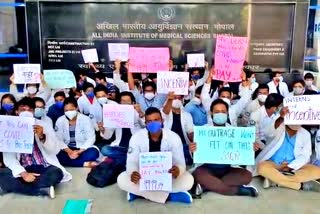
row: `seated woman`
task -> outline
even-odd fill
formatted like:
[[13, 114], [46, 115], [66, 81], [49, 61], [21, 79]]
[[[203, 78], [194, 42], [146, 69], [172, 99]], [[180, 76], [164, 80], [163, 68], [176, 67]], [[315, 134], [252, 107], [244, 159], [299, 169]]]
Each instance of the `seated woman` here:
[[56, 123], [56, 134], [59, 139], [63, 142], [62, 149], [57, 156], [61, 164], [65, 166], [76, 167], [92, 167], [97, 165], [96, 160], [99, 156], [99, 150], [94, 146], [95, 140], [95, 131], [92, 125], [90, 118], [78, 112], [78, 105], [76, 100], [72, 98], [66, 98], [64, 102], [64, 107], [65, 115], [59, 118]]

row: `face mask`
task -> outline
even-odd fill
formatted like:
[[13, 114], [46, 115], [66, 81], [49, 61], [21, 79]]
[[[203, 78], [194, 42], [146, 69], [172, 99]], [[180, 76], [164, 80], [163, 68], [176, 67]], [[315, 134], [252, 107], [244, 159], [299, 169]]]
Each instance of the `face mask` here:
[[158, 121], [153, 121], [149, 123], [146, 125], [147, 130], [152, 134], [157, 133], [161, 130], [162, 126], [162, 123]]
[[182, 106], [182, 101], [177, 99], [175, 99], [174, 101], [173, 99], [172, 106], [172, 107], [178, 109], [182, 107], [183, 105]]
[[231, 100], [227, 98], [221, 98], [222, 100], [228, 104], [229, 107], [231, 104]]
[[275, 77], [274, 79], [276, 80], [274, 81], [281, 82], [283, 81], [283, 77], [281, 76], [279, 77]]
[[223, 125], [227, 122], [228, 116], [226, 113], [214, 113], [212, 116], [213, 122], [214, 124], [219, 125]]
[[108, 102], [108, 98], [106, 97], [100, 97], [102, 98], [98, 98], [97, 101], [102, 105], [107, 103]]
[[35, 108], [35, 110], [34, 114], [35, 118], [39, 118], [43, 117], [45, 113], [43, 108]]
[[14, 108], [14, 104], [12, 103], [5, 103], [7, 104], [2, 104], [2, 109], [3, 109], [7, 112], [9, 112], [13, 110]]
[[199, 74], [194, 74], [196, 75], [191, 75], [192, 80], [199, 80], [200, 76]]
[[58, 109], [62, 109], [64, 105], [65, 104], [61, 101], [57, 101], [55, 104], [55, 105]]
[[146, 92], [144, 95], [144, 97], [148, 100], [152, 100], [155, 96], [155, 94], [151, 92]]
[[262, 103], [266, 103], [265, 102], [267, 98], [267, 95], [261, 94], [259, 94], [258, 97], [258, 101]]
[[192, 102], [197, 105], [200, 105], [201, 104], [201, 100], [197, 97], [196, 97], [192, 99]]
[[72, 111], [67, 111], [65, 112], [65, 116], [70, 120], [74, 119], [74, 116], [75, 118], [78, 112], [75, 110], [70, 110]]
[[294, 87], [296, 88], [293, 88], [293, 93], [296, 95], [301, 95], [303, 92], [303, 88], [298, 87]]
[[90, 98], [94, 98], [94, 92], [90, 92], [85, 94], [88, 96], [86, 97]]
[[22, 111], [24, 112], [20, 112], [19, 115], [19, 116], [24, 117], [28, 117], [33, 118], [34, 116], [32, 112], [26, 111]]
[[30, 94], [36, 94], [37, 90], [37, 88], [33, 86], [29, 86], [28, 88], [27, 86], [27, 92]]
[[299, 125], [288, 125], [289, 128], [294, 131], [298, 131], [299, 130], [301, 126]]
[[256, 82], [256, 78], [251, 78], [250, 82], [251, 80], [251, 83], [255, 83]]
[[305, 81], [306, 86], [308, 87], [312, 86], [313, 82], [311, 79], [311, 81], [309, 80], [307, 81]]

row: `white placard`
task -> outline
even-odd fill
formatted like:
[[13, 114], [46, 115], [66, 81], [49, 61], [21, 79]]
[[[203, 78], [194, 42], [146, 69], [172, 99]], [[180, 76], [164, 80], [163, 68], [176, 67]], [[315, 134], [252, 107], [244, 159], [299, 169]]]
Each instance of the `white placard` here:
[[127, 43], [108, 43], [108, 47], [109, 59], [110, 61], [114, 61], [118, 59], [122, 61], [128, 61], [129, 53], [129, 44]]
[[200, 67], [205, 67], [205, 55], [202, 53], [198, 54], [187, 54], [187, 63], [189, 68]]
[[175, 92], [175, 95], [188, 95], [189, 81], [189, 73], [187, 72], [158, 72], [157, 75], [157, 93], [162, 94], [167, 94], [170, 92]]
[[93, 49], [91, 49], [81, 50], [82, 55], [85, 63], [94, 63], [99, 62], [97, 51], [95, 48]]
[[14, 71], [14, 83], [17, 84], [24, 84], [33, 83], [33, 84], [37, 83], [41, 83], [41, 68], [40, 64], [15, 64], [13, 65]]

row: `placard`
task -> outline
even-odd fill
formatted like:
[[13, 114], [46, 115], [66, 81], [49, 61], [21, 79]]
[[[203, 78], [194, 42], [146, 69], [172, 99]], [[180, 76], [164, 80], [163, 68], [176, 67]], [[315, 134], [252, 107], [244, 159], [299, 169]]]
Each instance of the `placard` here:
[[49, 88], [54, 89], [58, 89], [71, 88], [76, 87], [76, 80], [74, 75], [72, 71], [64, 69], [53, 69], [51, 70], [44, 70], [44, 79], [47, 84]]
[[104, 104], [103, 107], [103, 121], [104, 127], [109, 128], [133, 128], [134, 126], [134, 110], [135, 112], [133, 105], [128, 105], [108, 104]]
[[94, 48], [92, 49], [81, 50], [81, 51], [83, 58], [84, 62], [87, 63], [94, 63], [99, 62], [97, 50]]
[[41, 68], [40, 64], [15, 64], [13, 65], [14, 73], [14, 83], [17, 84], [26, 84], [31, 83], [29, 84], [41, 83]]
[[188, 95], [189, 81], [189, 73], [187, 72], [158, 72], [157, 75], [157, 93], [162, 94], [167, 94], [170, 92], [175, 92], [175, 95]]
[[187, 54], [187, 63], [189, 68], [200, 67], [205, 67], [205, 55], [202, 53], [198, 53], [200, 54]]
[[127, 43], [108, 43], [108, 47], [109, 59], [110, 61], [114, 61], [118, 59], [122, 61], [128, 61], [129, 53], [129, 44]]

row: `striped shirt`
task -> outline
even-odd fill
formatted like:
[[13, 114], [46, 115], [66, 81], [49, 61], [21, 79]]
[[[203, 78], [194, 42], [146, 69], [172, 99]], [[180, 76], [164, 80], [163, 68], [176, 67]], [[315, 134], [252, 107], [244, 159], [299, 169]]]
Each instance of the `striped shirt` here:
[[70, 141], [68, 145], [69, 147], [76, 148], [76, 144], [75, 135], [76, 125], [69, 125], [69, 129]]
[[38, 146], [37, 142], [34, 142], [34, 145], [32, 154], [21, 154], [21, 157], [20, 161], [22, 166], [25, 167], [33, 165], [43, 165], [44, 167], [48, 167], [50, 165], [44, 158], [41, 152], [41, 151]]

